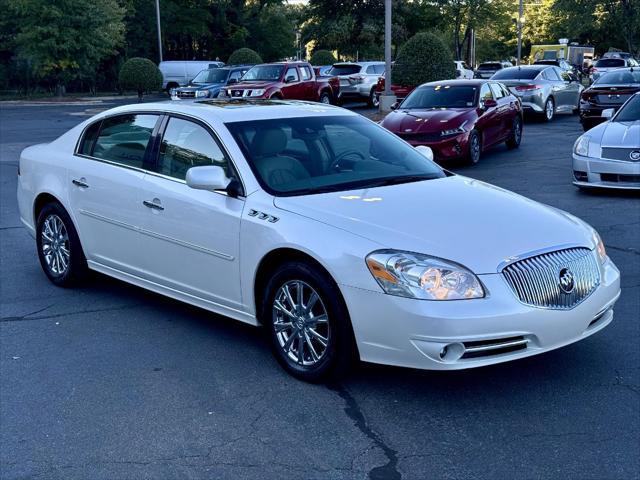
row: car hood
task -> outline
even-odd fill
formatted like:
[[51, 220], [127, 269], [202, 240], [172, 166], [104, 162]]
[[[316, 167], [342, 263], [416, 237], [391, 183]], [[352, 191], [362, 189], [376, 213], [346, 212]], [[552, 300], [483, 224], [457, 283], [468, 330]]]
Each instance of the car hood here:
[[404, 110], [401, 109], [390, 113], [383, 121], [381, 125], [393, 132], [409, 133], [410, 132], [423, 132], [440, 131], [452, 127], [458, 127], [472, 109], [467, 109], [451, 108], [452, 109]]
[[196, 85], [191, 85], [184, 87], [180, 87], [175, 90], [182, 91], [197, 91], [201, 90], [216, 91], [221, 89], [225, 85], [219, 84], [194, 84]]
[[265, 89], [273, 85], [278, 82], [272, 81], [258, 81], [254, 82], [242, 82], [230, 85], [227, 87], [234, 90], [241, 89]]
[[610, 121], [600, 125], [598, 130], [593, 129], [589, 132], [592, 139], [600, 143], [601, 147], [634, 148], [640, 148], [640, 121], [628, 122], [620, 122]]
[[582, 221], [564, 212], [538, 203], [516, 194], [480, 181], [460, 176], [383, 187], [292, 197], [276, 197], [274, 201], [276, 207], [328, 224], [378, 243], [381, 247], [423, 253], [461, 263], [478, 274], [497, 273], [501, 263], [536, 251], [572, 245], [593, 248], [592, 229]]

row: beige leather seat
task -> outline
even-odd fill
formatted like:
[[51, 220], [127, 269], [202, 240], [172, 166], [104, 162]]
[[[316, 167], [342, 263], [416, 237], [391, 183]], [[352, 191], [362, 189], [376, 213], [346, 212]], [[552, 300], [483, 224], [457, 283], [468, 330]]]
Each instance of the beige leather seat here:
[[299, 160], [285, 155], [280, 155], [287, 145], [287, 138], [285, 132], [278, 128], [270, 128], [257, 131], [252, 142], [251, 147], [254, 163], [264, 180], [270, 187], [278, 189], [278, 187], [305, 179], [311, 176]]

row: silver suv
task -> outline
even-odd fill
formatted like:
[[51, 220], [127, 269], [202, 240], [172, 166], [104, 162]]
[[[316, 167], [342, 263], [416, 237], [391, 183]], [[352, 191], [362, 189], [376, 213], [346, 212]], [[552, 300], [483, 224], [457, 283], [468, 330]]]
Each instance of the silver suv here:
[[329, 71], [328, 75], [338, 77], [340, 81], [339, 102], [354, 101], [361, 101], [366, 100], [370, 106], [377, 107], [379, 102], [375, 92], [377, 83], [380, 76], [384, 74], [385, 68], [384, 62], [347, 62], [345, 63], [335, 63]]

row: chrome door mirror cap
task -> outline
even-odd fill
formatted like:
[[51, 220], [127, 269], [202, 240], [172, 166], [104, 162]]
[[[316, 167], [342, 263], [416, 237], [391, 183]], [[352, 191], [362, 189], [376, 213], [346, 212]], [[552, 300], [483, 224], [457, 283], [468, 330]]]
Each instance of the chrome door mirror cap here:
[[429, 160], [432, 161], [434, 160], [434, 156], [433, 151], [430, 147], [421, 145], [414, 148], [419, 152], [419, 153]]
[[186, 182], [189, 187], [194, 189], [214, 191], [226, 190], [231, 180], [227, 177], [223, 168], [219, 166], [211, 165], [206, 166], [192, 167], [187, 171], [186, 178]]
[[611, 108], [607, 109], [604, 109], [601, 113], [601, 117], [606, 119], [610, 119], [614, 116], [615, 112], [615, 109]]

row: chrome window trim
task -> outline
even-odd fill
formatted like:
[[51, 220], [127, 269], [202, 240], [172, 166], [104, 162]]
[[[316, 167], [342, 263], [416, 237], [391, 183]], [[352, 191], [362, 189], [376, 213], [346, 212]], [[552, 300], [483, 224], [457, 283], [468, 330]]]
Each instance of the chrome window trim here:
[[[77, 157], [83, 158], [151, 175], [186, 185], [186, 180], [181, 179], [165, 175], [154, 171], [128, 165], [113, 161], [79, 153], [79, 149], [87, 130], [92, 126], [107, 119], [119, 116], [135, 114], [158, 115], [160, 120], [163, 116], [180, 118], [182, 116], [189, 120], [194, 120], [205, 125], [208, 131], [219, 144], [223, 152], [231, 163], [236, 173], [241, 184], [244, 194], [235, 198], [241, 200], [245, 200], [247, 192], [244, 181], [235, 161], [231, 155], [227, 146], [217, 133], [211, 124], [205, 120], [182, 112], [160, 111], [149, 111], [121, 112], [101, 117], [95, 121], [87, 124], [83, 129], [76, 142], [73, 155]], [[227, 192], [221, 191], [212, 192], [225, 196], [228, 196]]]

